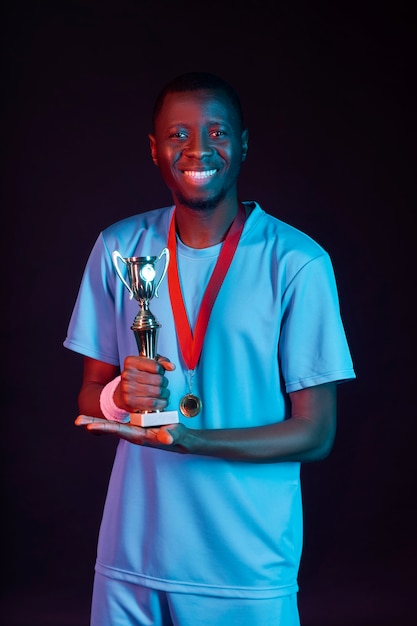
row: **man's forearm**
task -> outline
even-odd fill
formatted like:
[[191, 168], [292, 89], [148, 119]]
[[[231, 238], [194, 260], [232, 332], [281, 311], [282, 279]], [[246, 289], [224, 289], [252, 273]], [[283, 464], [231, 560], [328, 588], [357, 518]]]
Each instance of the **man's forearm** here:
[[333, 429], [327, 429], [319, 428], [307, 418], [295, 417], [282, 422], [259, 427], [236, 429], [219, 429], [201, 430], [187, 429], [186, 433], [181, 436], [178, 442], [179, 451], [190, 454], [203, 455], [239, 461], [259, 463], [296, 461], [300, 462], [321, 460], [329, 454], [333, 444], [334, 436]]

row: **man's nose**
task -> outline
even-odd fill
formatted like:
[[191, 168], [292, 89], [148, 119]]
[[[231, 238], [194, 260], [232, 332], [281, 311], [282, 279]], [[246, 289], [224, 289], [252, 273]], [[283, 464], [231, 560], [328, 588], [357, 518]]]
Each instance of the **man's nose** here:
[[206, 155], [211, 154], [212, 148], [210, 143], [210, 139], [207, 134], [202, 132], [203, 133], [196, 133], [189, 137], [189, 141], [187, 145], [187, 155], [196, 157], [201, 158]]

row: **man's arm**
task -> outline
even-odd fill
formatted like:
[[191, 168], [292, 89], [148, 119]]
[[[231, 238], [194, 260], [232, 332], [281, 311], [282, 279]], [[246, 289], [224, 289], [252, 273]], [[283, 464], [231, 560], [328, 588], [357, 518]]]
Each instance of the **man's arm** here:
[[[168, 381], [164, 375], [165, 371], [176, 368], [171, 362], [162, 357], [156, 361], [142, 357], [131, 356], [125, 359], [121, 381], [114, 393], [114, 401], [118, 407], [128, 412], [162, 410], [166, 408], [169, 396]], [[83, 381], [78, 398], [78, 404], [80, 412], [94, 417], [104, 417], [100, 407], [100, 394], [105, 385], [114, 379], [120, 372], [118, 367], [89, 357], [84, 357]]]
[[[202, 455], [247, 462], [312, 461], [325, 458], [332, 449], [336, 430], [336, 382], [311, 387], [290, 393], [291, 417], [285, 421], [263, 426], [232, 429], [190, 429], [181, 424], [146, 429], [136, 426], [105, 420], [100, 409], [99, 398], [102, 388], [118, 374], [118, 369], [114, 366], [85, 357], [83, 382], [79, 397], [80, 415], [75, 422], [89, 430], [110, 433], [136, 444], [155, 447], [185, 454]], [[164, 372], [175, 367], [167, 360], [154, 361], [141, 357], [127, 357], [121, 381], [115, 392], [114, 399], [118, 407], [130, 412], [141, 410], [160, 410], [165, 408], [168, 402], [169, 393]]]
[[78, 397], [78, 405], [80, 412], [88, 415], [105, 418], [100, 408], [100, 394], [105, 385], [116, 377], [119, 373], [119, 368], [113, 365], [96, 360], [85, 356], [84, 360], [82, 385]]
[[[237, 429], [189, 430], [177, 437], [176, 428], [168, 427], [173, 439], [171, 445], [181, 447], [185, 453], [200, 454], [241, 461], [258, 462], [297, 461], [312, 461], [324, 459], [331, 452], [336, 432], [336, 383], [327, 383], [291, 393], [291, 417], [282, 422], [257, 427]], [[163, 439], [162, 432], [158, 439]]]

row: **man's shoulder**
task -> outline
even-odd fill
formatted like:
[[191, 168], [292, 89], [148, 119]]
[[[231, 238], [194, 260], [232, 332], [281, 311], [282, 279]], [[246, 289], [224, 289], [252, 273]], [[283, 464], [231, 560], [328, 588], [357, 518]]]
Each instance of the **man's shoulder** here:
[[103, 231], [103, 235], [114, 235], [126, 232], [132, 232], [132, 229], [136, 230], [147, 229], [153, 227], [157, 228], [161, 223], [165, 223], [169, 216], [173, 207], [168, 206], [136, 213], [121, 219], [107, 226]]
[[252, 235], [264, 241], [268, 241], [273, 245], [275, 244], [281, 254], [285, 252], [294, 252], [298, 251], [305, 254], [315, 256], [325, 253], [325, 251], [319, 242], [314, 239], [306, 232], [282, 219], [263, 208], [260, 204], [253, 202], [250, 215], [251, 219], [248, 225]]

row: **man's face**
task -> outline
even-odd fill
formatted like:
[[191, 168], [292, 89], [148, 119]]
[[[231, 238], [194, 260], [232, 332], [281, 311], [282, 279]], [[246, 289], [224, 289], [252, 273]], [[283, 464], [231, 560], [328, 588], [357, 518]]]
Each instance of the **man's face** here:
[[222, 199], [236, 199], [237, 179], [247, 148], [247, 131], [242, 131], [237, 114], [227, 97], [222, 92], [210, 90], [189, 91], [191, 92], [167, 94], [155, 123], [154, 135], [150, 135], [152, 157], [173, 196], [175, 202], [196, 210], [216, 207]]

